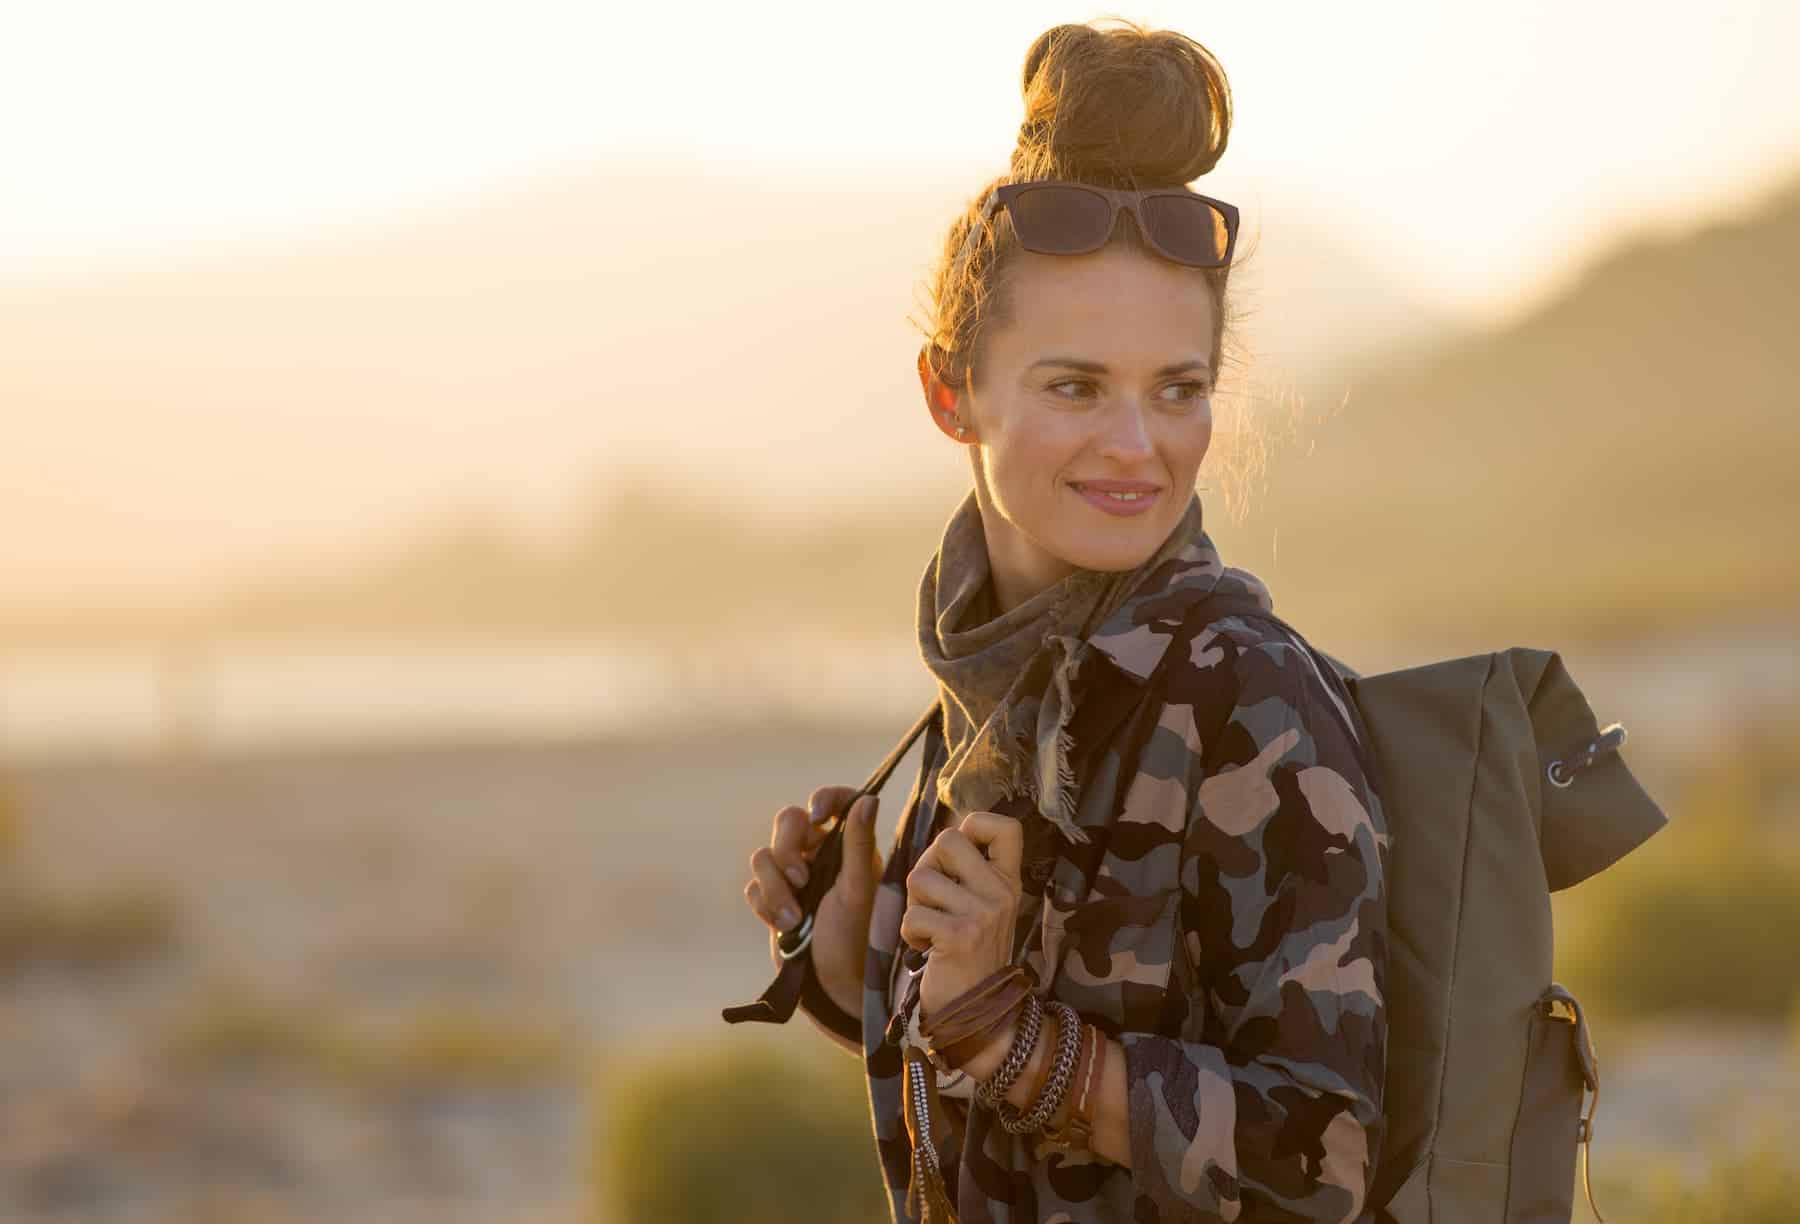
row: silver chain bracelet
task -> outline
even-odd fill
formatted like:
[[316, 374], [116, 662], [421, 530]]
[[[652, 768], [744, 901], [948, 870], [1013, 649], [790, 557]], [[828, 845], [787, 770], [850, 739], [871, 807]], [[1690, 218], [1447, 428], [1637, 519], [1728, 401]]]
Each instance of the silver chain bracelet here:
[[986, 1080], [979, 1083], [975, 1089], [975, 1097], [981, 1104], [994, 1108], [1022, 1072], [1036, 1043], [1044, 1013], [1044, 1005], [1036, 994], [1027, 994], [1014, 1039], [1000, 1067]]
[[1061, 1106], [1070, 1086], [1075, 1066], [1079, 1059], [1082, 1036], [1082, 1022], [1076, 1008], [1056, 1000], [1047, 1005], [1056, 1012], [1058, 1027], [1058, 1041], [1051, 1070], [1043, 1088], [1023, 1116], [1004, 1100], [1000, 1101], [997, 1111], [1003, 1126], [1010, 1132], [1024, 1134], [1041, 1129]]

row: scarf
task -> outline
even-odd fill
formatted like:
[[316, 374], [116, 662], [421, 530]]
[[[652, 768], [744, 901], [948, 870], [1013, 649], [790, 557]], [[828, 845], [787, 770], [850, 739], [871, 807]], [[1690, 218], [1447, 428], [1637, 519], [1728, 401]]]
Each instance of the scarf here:
[[1074, 712], [1073, 688], [1085, 640], [1158, 567], [1202, 534], [1199, 494], [1194, 491], [1180, 520], [1158, 549], [1142, 564], [1128, 572], [1078, 569], [1015, 608], [998, 615], [978, 500], [972, 488], [951, 516], [920, 585], [916, 624], [922, 660], [936, 679], [943, 708], [947, 757], [937, 779], [937, 801], [956, 814], [995, 809], [1001, 801], [1022, 794], [1072, 842], [1087, 843], [1089, 837], [1074, 823], [1078, 787], [1067, 757], [1073, 741], [1066, 728]]

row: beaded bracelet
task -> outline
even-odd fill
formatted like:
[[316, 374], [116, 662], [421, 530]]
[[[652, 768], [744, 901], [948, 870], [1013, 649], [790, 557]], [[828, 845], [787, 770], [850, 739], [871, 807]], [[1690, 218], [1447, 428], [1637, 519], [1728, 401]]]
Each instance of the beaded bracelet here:
[[977, 1084], [975, 1094], [976, 1100], [992, 1109], [1022, 1072], [1036, 1043], [1044, 1013], [1044, 1004], [1034, 992], [1025, 997], [1014, 1039], [998, 1069], [987, 1079]]
[[1056, 1012], [1058, 1033], [1057, 1047], [1048, 1081], [1039, 1097], [1031, 1101], [1027, 1111], [1021, 1114], [1004, 1100], [999, 1101], [997, 1111], [1004, 1127], [1012, 1133], [1028, 1133], [1040, 1129], [1061, 1105], [1067, 1094], [1082, 1040], [1082, 1023], [1078, 1012], [1070, 1005], [1057, 1001], [1047, 1005]]

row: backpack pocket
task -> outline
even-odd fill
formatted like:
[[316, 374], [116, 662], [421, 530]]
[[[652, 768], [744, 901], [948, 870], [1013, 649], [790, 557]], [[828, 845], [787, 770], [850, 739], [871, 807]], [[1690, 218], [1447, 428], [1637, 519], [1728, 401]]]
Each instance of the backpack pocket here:
[[[1567, 1224], [1571, 1220], [1577, 1151], [1585, 1130], [1580, 1111], [1587, 1079], [1584, 1069], [1585, 1027], [1573, 998], [1561, 986], [1554, 985], [1539, 999], [1531, 1015], [1523, 1083], [1510, 1146], [1506, 1224]], [[1557, 1004], [1566, 1003], [1573, 1015], [1559, 1014]]]

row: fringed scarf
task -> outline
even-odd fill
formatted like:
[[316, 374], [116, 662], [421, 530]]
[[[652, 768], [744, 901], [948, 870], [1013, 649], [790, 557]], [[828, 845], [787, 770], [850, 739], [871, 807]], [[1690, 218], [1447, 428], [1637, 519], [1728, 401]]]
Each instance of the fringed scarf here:
[[956, 814], [995, 809], [1000, 801], [1023, 793], [1071, 841], [1085, 843], [1089, 838], [1075, 823], [1077, 784], [1068, 763], [1074, 684], [1085, 638], [1101, 625], [1151, 571], [1202, 534], [1199, 493], [1191, 492], [1183, 516], [1155, 553], [1134, 570], [1113, 572], [1079, 569], [1006, 613], [998, 615], [978, 500], [972, 489], [949, 519], [937, 551], [922, 577], [917, 610], [918, 640], [923, 661], [936, 678], [945, 713], [944, 736], [948, 756], [938, 778], [938, 802]]

